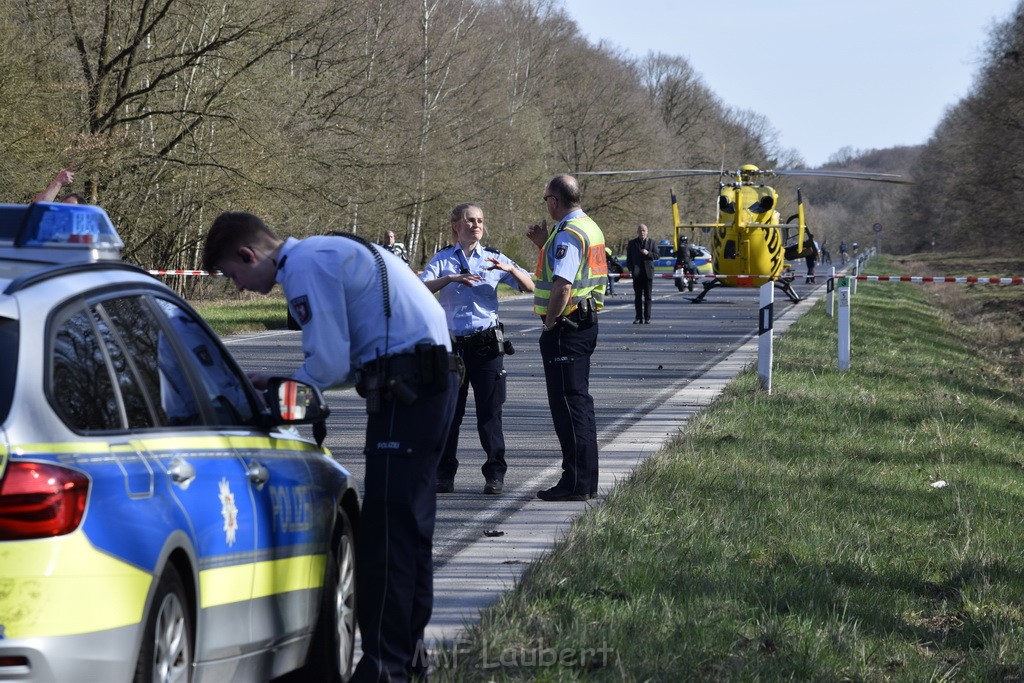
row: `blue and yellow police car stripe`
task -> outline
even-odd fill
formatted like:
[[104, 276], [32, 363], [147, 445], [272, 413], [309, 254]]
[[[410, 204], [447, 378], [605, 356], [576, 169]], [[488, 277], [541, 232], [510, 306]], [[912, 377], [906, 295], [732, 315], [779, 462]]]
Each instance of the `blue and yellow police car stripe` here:
[[0, 547], [0, 562], [4, 566], [0, 587], [0, 622], [5, 639], [71, 635], [112, 629], [139, 623], [153, 576], [146, 572], [96, 549], [81, 530], [61, 537], [3, 543]]
[[[83, 528], [61, 537], [0, 543], [0, 631], [6, 639], [71, 635], [107, 630], [140, 623], [155, 568], [127, 548], [98, 548]], [[315, 539], [319, 542], [254, 550], [257, 560], [252, 563], [253, 552], [229, 553], [199, 558], [200, 608], [207, 608], [297, 591], [320, 588], [326, 565], [326, 539]], [[195, 458], [223, 456], [226, 451], [246, 451], [253, 456], [288, 457], [288, 451], [305, 458], [312, 453], [329, 454], [326, 450], [301, 441], [260, 436], [180, 436], [136, 439], [134, 445], [99, 441], [21, 444], [0, 450], [5, 463], [11, 454], [74, 464], [87, 471], [94, 465], [115, 466], [115, 454], [135, 451], [137, 445], [155, 457], [171, 452]], [[171, 526], [155, 536], [154, 546], [161, 546], [169, 534], [180, 529]], [[93, 499], [88, 515], [96, 513]]]

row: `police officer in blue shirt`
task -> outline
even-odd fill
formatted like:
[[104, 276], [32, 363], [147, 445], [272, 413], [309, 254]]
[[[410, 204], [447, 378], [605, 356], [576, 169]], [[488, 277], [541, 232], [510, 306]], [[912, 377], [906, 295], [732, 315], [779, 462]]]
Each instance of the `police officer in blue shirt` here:
[[536, 277], [535, 311], [544, 323], [539, 343], [553, 423], [562, 451], [562, 475], [554, 486], [537, 492], [538, 498], [547, 501], [585, 501], [595, 496], [598, 490], [599, 460], [594, 402], [589, 390], [590, 367], [598, 336], [597, 313], [603, 306], [607, 269], [603, 231], [582, 209], [579, 183], [573, 176], [564, 174], [552, 178], [546, 186], [543, 198], [549, 215], [556, 223], [549, 233], [545, 223], [530, 225], [526, 235], [541, 250]]
[[[460, 362], [453, 356], [444, 311], [401, 258], [353, 236], [322, 236], [282, 240], [255, 215], [238, 212], [220, 214], [211, 227], [204, 246], [203, 267], [212, 272], [217, 270], [233, 280], [238, 288], [265, 294], [281, 282], [291, 314], [301, 327], [305, 361], [292, 377], [326, 389], [353, 382], [365, 399], [368, 414], [365, 445], [366, 469], [356, 552], [356, 599], [363, 654], [354, 674], [353, 681], [404, 680], [427, 673], [421, 641], [432, 610], [432, 543], [436, 506], [436, 467], [447, 435], [458, 391]], [[257, 389], [266, 386], [267, 375], [249, 375]]]
[[470, 384], [474, 392], [479, 438], [487, 458], [482, 467], [485, 494], [501, 494], [507, 469], [502, 423], [502, 406], [506, 397], [506, 377], [502, 357], [512, 345], [507, 344], [498, 317], [497, 284], [504, 283], [523, 292], [534, 292], [534, 284], [531, 275], [497, 250], [480, 244], [485, 232], [483, 209], [473, 202], [455, 206], [450, 217], [454, 246], [445, 247], [434, 256], [419, 276], [429, 290], [438, 293], [438, 299], [445, 311], [449, 328], [455, 337], [455, 352], [462, 356], [466, 367], [467, 382], [461, 387], [449, 436], [438, 467], [437, 493], [454, 492], [454, 480], [458, 466], [457, 451], [460, 427], [464, 416]]

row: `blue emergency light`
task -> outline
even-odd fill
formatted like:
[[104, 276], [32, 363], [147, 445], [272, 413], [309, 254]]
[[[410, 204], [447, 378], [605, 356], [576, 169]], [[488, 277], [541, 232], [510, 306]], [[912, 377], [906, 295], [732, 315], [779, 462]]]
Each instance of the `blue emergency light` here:
[[98, 206], [57, 203], [35, 203], [28, 205], [0, 204], [0, 248], [12, 248], [18, 251], [18, 258], [30, 258], [45, 261], [71, 261], [120, 260], [120, 252], [124, 244], [105, 211]]

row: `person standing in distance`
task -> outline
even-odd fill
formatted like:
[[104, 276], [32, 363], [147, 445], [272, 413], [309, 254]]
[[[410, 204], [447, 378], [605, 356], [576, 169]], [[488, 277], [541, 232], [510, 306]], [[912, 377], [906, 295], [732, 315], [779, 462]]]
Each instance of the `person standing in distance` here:
[[641, 223], [637, 229], [637, 237], [629, 241], [627, 248], [627, 269], [631, 272], [634, 294], [635, 316], [634, 324], [650, 323], [652, 303], [652, 295], [654, 272], [654, 267], [653, 263], [657, 252], [653, 240], [648, 235], [648, 227]]
[[437, 493], [454, 492], [454, 481], [458, 466], [457, 451], [459, 434], [471, 385], [474, 393], [478, 434], [487, 459], [482, 467], [485, 494], [501, 494], [507, 467], [502, 422], [502, 407], [506, 397], [506, 376], [502, 358], [506, 351], [503, 329], [498, 318], [497, 285], [502, 283], [524, 292], [534, 292], [534, 284], [530, 274], [498, 251], [480, 244], [485, 232], [483, 209], [475, 203], [462, 203], [452, 209], [451, 226], [454, 245], [446, 247], [433, 256], [420, 276], [429, 290], [438, 294], [438, 299], [446, 314], [449, 329], [455, 337], [454, 351], [462, 357], [466, 368], [466, 382], [461, 386], [448, 439], [438, 467]]
[[385, 241], [382, 246], [387, 250], [399, 257], [406, 263], [408, 263], [408, 257], [404, 245], [396, 242], [396, 237], [394, 231], [388, 230], [385, 234]]
[[[356, 549], [358, 618], [363, 650], [353, 681], [403, 681], [426, 672], [426, 662], [417, 661], [416, 652], [433, 609], [432, 541], [436, 507], [436, 468], [449, 428], [460, 381], [457, 358], [452, 355], [444, 311], [405, 263], [382, 248], [353, 237], [334, 235], [282, 240], [254, 214], [228, 211], [215, 218], [204, 244], [203, 267], [231, 278], [239, 289], [267, 294], [277, 282], [282, 285], [290, 312], [301, 327], [304, 362], [291, 376], [325, 390], [351, 382], [366, 399], [367, 419], [364, 451], [366, 462], [363, 499]], [[256, 388], [265, 388], [268, 376], [254, 373], [249, 376]]]
[[549, 216], [557, 223], [548, 235], [545, 222], [528, 227], [527, 236], [540, 250], [535, 278], [536, 285], [534, 311], [542, 318], [543, 328], [539, 343], [544, 369], [549, 406], [562, 453], [562, 474], [555, 486], [538, 492], [538, 498], [547, 501], [581, 501], [591, 499], [598, 491], [598, 445], [593, 399], [589, 392], [590, 359], [596, 346], [598, 334], [597, 313], [603, 306], [607, 269], [604, 238], [601, 228], [581, 210], [581, 194], [578, 182], [572, 175], [560, 175], [551, 179], [545, 188], [544, 199]]

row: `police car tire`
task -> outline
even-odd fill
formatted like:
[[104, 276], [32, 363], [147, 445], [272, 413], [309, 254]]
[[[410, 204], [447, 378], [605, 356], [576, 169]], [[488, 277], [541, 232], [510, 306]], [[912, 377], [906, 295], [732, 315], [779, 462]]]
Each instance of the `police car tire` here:
[[191, 680], [194, 648], [193, 633], [193, 622], [190, 605], [183, 583], [178, 572], [173, 565], [168, 565], [160, 577], [145, 627], [134, 677], [136, 683], [150, 683], [155, 680]]
[[336, 683], [348, 681], [353, 673], [356, 622], [355, 581], [355, 539], [354, 530], [347, 514], [339, 509], [335, 537], [327, 559], [323, 589], [321, 593], [321, 604], [314, 633], [305, 664], [300, 673], [300, 680]]

